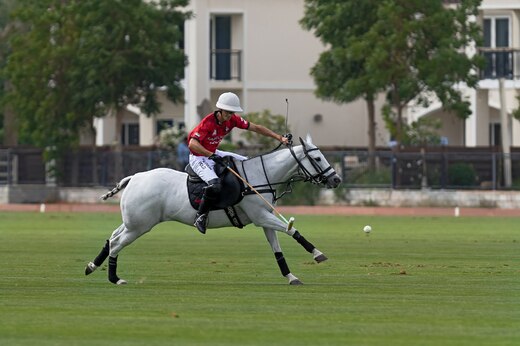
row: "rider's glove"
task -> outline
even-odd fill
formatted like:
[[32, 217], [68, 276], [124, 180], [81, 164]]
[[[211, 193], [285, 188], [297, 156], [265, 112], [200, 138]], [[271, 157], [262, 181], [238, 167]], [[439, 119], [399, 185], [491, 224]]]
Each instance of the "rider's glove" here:
[[215, 162], [220, 164], [224, 164], [224, 160], [223, 157], [221, 157], [215, 154], [211, 154], [213, 155], [209, 156], [209, 159], [213, 160]]
[[290, 145], [292, 145], [292, 138], [294, 136], [290, 133], [288, 133], [283, 136], [284, 137], [288, 139], [288, 140], [287, 144]]

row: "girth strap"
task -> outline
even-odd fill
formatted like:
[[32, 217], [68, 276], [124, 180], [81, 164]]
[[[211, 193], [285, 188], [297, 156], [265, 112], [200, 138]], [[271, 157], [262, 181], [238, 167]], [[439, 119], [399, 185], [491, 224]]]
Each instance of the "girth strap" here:
[[228, 207], [224, 208], [224, 210], [229, 219], [233, 226], [234, 226], [241, 229], [242, 227], [243, 229], [244, 225], [240, 219], [233, 205]]

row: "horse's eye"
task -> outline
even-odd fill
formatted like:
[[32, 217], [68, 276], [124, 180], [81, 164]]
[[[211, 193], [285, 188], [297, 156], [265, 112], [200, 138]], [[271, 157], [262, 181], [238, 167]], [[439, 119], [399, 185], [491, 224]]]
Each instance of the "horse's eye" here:
[[316, 161], [319, 162], [321, 161], [321, 158], [319, 157], [313, 159]]

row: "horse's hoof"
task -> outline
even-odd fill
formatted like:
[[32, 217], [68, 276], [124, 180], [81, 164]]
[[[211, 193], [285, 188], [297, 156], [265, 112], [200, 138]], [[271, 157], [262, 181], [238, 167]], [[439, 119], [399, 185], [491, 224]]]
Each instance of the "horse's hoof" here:
[[297, 279], [290, 281], [290, 283], [288, 284], [293, 285], [303, 285], [303, 281], [302, 283], [299, 279]]
[[314, 260], [318, 263], [320, 263], [325, 261], [329, 258], [323, 254], [321, 254], [319, 255], [315, 257], [314, 256]]
[[86, 267], [85, 270], [85, 275], [88, 275], [95, 271], [97, 268], [97, 267], [93, 262], [89, 262]]
[[127, 281], [119, 278], [115, 278], [113, 279], [109, 279], [110, 282], [116, 285], [123, 285], [127, 284]]

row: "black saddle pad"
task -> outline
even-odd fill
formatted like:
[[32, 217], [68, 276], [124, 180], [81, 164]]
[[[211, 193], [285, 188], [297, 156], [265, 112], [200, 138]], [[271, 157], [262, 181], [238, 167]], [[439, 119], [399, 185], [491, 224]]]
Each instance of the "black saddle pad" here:
[[[218, 163], [215, 167], [215, 171], [221, 180], [222, 188], [217, 200], [213, 205], [212, 210], [223, 209], [236, 204], [240, 202], [243, 197], [242, 193], [245, 189], [245, 188], [241, 180], [237, 177], [224, 166]], [[208, 185], [192, 170], [190, 164], [186, 168], [186, 172], [188, 173], [187, 186], [190, 203], [194, 209], [198, 210], [203, 194], [203, 188]], [[226, 157], [226, 164], [236, 171], [236, 166], [231, 157]]]

